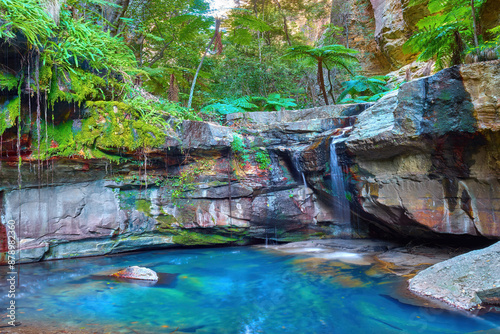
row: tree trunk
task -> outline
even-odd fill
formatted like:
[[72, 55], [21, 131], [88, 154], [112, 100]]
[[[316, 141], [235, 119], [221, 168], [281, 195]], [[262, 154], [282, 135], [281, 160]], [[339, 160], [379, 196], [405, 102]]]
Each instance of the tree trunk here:
[[282, 11], [281, 4], [280, 6], [279, 0], [275, 0], [276, 3], [282, 16], [283, 16], [284, 28], [284, 30], [288, 45], [291, 46], [292, 46], [292, 44], [289, 36], [287, 23], [286, 16]]
[[474, 4], [474, 0], [471, 0], [471, 9], [473, 22], [473, 26], [474, 40], [475, 46], [477, 49], [478, 45], [477, 28], [476, 22], [476, 18]]
[[[333, 84], [331, 78], [331, 70], [327, 68], [327, 74], [330, 87], [329, 92], [330, 95], [332, 99], [332, 103], [335, 104], [336, 104], [335, 97], [333, 91]], [[334, 70], [334, 76], [335, 74], [335, 68]]]
[[324, 81], [323, 68], [323, 64], [322, 59], [319, 59], [318, 62], [318, 76], [319, 80], [320, 88], [322, 92], [326, 105], [329, 105], [328, 99], [325, 87]]
[[117, 8], [112, 18], [109, 22], [112, 26], [111, 27], [111, 32], [112, 36], [115, 36], [118, 32], [120, 26], [122, 22], [123, 21], [119, 19], [123, 17], [128, 9], [130, 2], [130, 0], [123, 0], [118, 2], [118, 4], [122, 7], [120, 12]]
[[349, 48], [349, 21], [348, 17], [349, 19], [349, 14], [347, 14], [347, 17], [345, 25], [346, 39], [346, 48]]
[[[262, 63], [262, 51], [261, 40], [261, 36], [260, 31], [257, 31], [258, 37], [258, 41], [259, 59], [259, 63]], [[253, 6], [255, 17], [258, 18], [257, 0], [253, 0]]]
[[192, 83], [188, 102], [187, 107], [188, 109], [191, 108], [192, 100], [196, 83], [196, 81], [202, 66], [205, 58], [213, 43], [215, 39], [218, 34], [221, 22], [220, 19], [216, 19], [216, 25], [214, 34], [211, 39], [207, 47], [206, 48], [199, 65], [197, 69]]
[[462, 55], [465, 47], [461, 36], [459, 31], [455, 30], [453, 34], [454, 35], [454, 39], [455, 45], [453, 50], [452, 53], [451, 66], [463, 64], [462, 63]]

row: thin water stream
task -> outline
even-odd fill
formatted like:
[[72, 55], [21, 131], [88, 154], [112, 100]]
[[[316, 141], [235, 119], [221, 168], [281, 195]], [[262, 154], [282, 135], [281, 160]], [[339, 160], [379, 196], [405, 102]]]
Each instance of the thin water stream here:
[[347, 194], [344, 177], [345, 173], [343, 172], [341, 164], [340, 164], [336, 150], [336, 144], [345, 140], [345, 136], [341, 135], [332, 139], [330, 146], [330, 164], [332, 188], [333, 203], [333, 214], [340, 224], [348, 225], [350, 227], [351, 222], [350, 217], [350, 206], [347, 198]]

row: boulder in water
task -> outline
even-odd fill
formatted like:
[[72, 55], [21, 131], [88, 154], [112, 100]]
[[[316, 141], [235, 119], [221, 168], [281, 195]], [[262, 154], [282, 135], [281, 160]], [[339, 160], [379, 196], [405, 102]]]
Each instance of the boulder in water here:
[[500, 241], [491, 246], [483, 249], [470, 252], [436, 264], [422, 271], [409, 281], [409, 289], [417, 294], [431, 297], [442, 300], [458, 308], [469, 310], [479, 307], [482, 304], [498, 304], [500, 300]]
[[156, 272], [148, 268], [136, 266], [130, 266], [126, 268], [115, 273], [110, 276], [112, 276], [120, 278], [132, 279], [143, 280], [154, 281], [158, 281], [158, 276]]

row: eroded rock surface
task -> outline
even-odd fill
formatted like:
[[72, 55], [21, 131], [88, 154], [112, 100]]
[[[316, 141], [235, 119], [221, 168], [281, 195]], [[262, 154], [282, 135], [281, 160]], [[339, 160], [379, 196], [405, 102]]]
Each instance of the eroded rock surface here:
[[469, 310], [477, 307], [484, 303], [494, 303], [499, 300], [500, 274], [500, 242], [486, 248], [470, 252], [436, 264], [422, 271], [409, 281], [409, 286], [410, 290], [420, 295], [432, 297], [443, 301], [458, 308]]
[[499, 128], [500, 62], [494, 61], [446, 69], [433, 76], [415, 80], [403, 85], [399, 91], [389, 94], [372, 107], [360, 114], [346, 145], [355, 162], [359, 203], [363, 210], [377, 218], [400, 235], [433, 237], [432, 233], [461, 234], [500, 238], [500, 175], [498, 165], [500, 132]]
[[[361, 237], [376, 233], [390, 233], [398, 238], [447, 238], [451, 234], [500, 239], [500, 103], [500, 61], [495, 61], [445, 69], [433, 76], [411, 81], [374, 104], [334, 106], [304, 110], [230, 116], [231, 127], [205, 122], [183, 122], [176, 132], [168, 135], [163, 146], [147, 152], [147, 158], [129, 155], [126, 163], [110, 164], [104, 160], [56, 159], [43, 168], [39, 176], [26, 160], [22, 165], [22, 190], [17, 187], [17, 165], [4, 156], [0, 173], [2, 220], [0, 235], [1, 262], [6, 260], [6, 223], [11, 220], [16, 221], [20, 247], [20, 262], [105, 254], [145, 248], [190, 245], [242, 245], [257, 242], [282, 242], [324, 237]], [[345, 193], [337, 194], [332, 191], [332, 158], [334, 152], [345, 183]], [[345, 197], [348, 208], [347, 219], [332, 207], [339, 195]]]

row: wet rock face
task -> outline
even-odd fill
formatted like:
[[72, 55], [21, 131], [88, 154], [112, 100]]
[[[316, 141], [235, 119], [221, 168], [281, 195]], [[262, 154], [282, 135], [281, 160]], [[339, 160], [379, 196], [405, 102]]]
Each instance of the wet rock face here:
[[[24, 262], [106, 254], [147, 248], [191, 245], [242, 245], [257, 242], [277, 242], [302, 240], [310, 237], [351, 235], [350, 227], [337, 223], [327, 200], [313, 190], [313, 182], [303, 180], [325, 172], [326, 152], [319, 150], [300, 151], [311, 142], [324, 142], [324, 135], [333, 129], [352, 126], [355, 116], [371, 104], [312, 109], [286, 113], [267, 113], [255, 119], [252, 125], [237, 133], [232, 128], [204, 122], [183, 122], [177, 133], [167, 136], [164, 147], [149, 150], [147, 160], [133, 160], [119, 165], [98, 161], [60, 159], [42, 170], [40, 178], [25, 165], [23, 172], [23, 189], [16, 189], [16, 165], [5, 164], [0, 171], [2, 191], [2, 227], [10, 220], [16, 221], [20, 247], [18, 262]], [[5, 229], [0, 229], [1, 238], [7, 235]], [[268, 122], [281, 118], [285, 123]], [[297, 153], [300, 157], [298, 164], [293, 161]], [[238, 137], [238, 146], [232, 143]]]
[[434, 233], [461, 234], [500, 238], [500, 209], [498, 205], [500, 196], [498, 160], [499, 124], [499, 107], [497, 98], [500, 94], [498, 82], [500, 75], [500, 62], [495, 61], [446, 69], [431, 77], [419, 79], [403, 85], [399, 91], [387, 96], [371, 108], [360, 114], [347, 143], [348, 150], [353, 156], [357, 169], [359, 202], [363, 210], [383, 221], [383, 225], [403, 235], [412, 236], [419, 235], [432, 237]]
[[[366, 236], [370, 229], [365, 223], [401, 237], [447, 238], [451, 234], [500, 239], [500, 90], [500, 61], [495, 61], [447, 69], [433, 76], [411, 81], [374, 104], [331, 106], [298, 111], [287, 111], [230, 116], [231, 128], [205, 122], [184, 122], [177, 133], [168, 136], [163, 147], [148, 151], [147, 161], [141, 156], [118, 165], [99, 160], [58, 159], [43, 169], [39, 178], [25, 163], [23, 167], [23, 189], [17, 190], [17, 163], [3, 160], [0, 172], [2, 226], [12, 219], [17, 222], [21, 262], [106, 254], [139, 249], [188, 245], [241, 245], [264, 241], [273, 242], [296, 241], [310, 238]], [[339, 195], [332, 192], [332, 148], [345, 178], [345, 198], [351, 212], [351, 222], [334, 210], [333, 201]], [[5, 251], [6, 229], [0, 228], [0, 249]]]
[[409, 281], [409, 287], [410, 290], [420, 295], [427, 296], [441, 300], [455, 307], [468, 310], [473, 309], [483, 304], [498, 304], [500, 295], [499, 291], [500, 283], [500, 242], [481, 250], [473, 251], [434, 265], [422, 271]]

